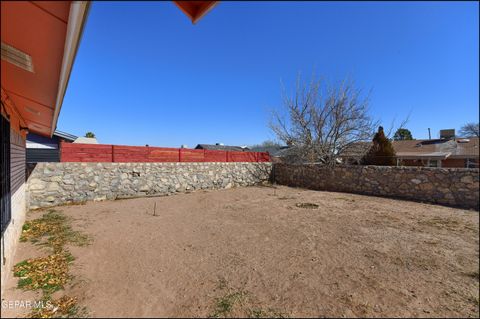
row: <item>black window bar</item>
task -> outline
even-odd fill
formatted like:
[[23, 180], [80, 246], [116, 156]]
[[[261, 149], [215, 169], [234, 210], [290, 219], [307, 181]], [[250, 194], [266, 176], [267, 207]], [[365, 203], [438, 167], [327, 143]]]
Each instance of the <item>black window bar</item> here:
[[11, 199], [10, 192], [11, 194], [10, 185], [10, 122], [2, 115], [0, 115], [1, 119], [0, 150], [1, 151], [0, 158], [0, 186], [1, 200], [0, 204], [1, 214], [1, 235], [3, 236], [5, 230], [9, 224], [11, 220]]

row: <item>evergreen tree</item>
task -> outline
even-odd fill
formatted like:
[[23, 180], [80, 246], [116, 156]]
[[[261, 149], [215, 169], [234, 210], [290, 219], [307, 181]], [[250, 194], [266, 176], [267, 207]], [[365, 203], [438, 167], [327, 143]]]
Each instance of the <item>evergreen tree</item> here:
[[393, 139], [396, 141], [403, 140], [413, 140], [413, 138], [411, 132], [407, 129], [403, 128], [399, 128], [394, 135]]
[[374, 136], [372, 145], [367, 153], [364, 158], [364, 164], [368, 165], [389, 166], [394, 166], [396, 163], [395, 156], [395, 152], [391, 142], [385, 135], [382, 126], [380, 126], [377, 133]]

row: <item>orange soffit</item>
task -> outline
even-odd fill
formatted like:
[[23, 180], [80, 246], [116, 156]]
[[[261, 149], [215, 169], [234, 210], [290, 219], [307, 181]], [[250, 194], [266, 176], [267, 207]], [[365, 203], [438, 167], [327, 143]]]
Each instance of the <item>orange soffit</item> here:
[[197, 22], [216, 5], [220, 1], [173, 1], [191, 20], [194, 24]]

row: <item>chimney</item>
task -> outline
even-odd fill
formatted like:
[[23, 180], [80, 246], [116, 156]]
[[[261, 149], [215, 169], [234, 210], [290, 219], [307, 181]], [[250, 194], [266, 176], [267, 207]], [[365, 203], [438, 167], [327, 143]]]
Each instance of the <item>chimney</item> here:
[[442, 129], [444, 130], [440, 130], [440, 139], [445, 139], [449, 140], [450, 139], [454, 139], [455, 137], [455, 129]]

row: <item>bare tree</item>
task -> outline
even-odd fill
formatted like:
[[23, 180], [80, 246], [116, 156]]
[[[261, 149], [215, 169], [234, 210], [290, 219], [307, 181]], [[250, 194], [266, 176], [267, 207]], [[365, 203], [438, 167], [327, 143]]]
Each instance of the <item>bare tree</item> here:
[[396, 117], [393, 118], [389, 127], [385, 135], [389, 140], [395, 139], [395, 133], [406, 128], [404, 127], [409, 123], [411, 114], [411, 111], [410, 111], [407, 116], [407, 117], [402, 120], [397, 126], [396, 121]]
[[270, 123], [270, 127], [278, 138], [295, 149], [293, 161], [300, 162], [321, 163], [331, 166], [336, 165], [343, 152], [349, 147], [358, 142], [371, 141], [378, 124], [369, 116], [368, 97], [361, 97], [361, 91], [355, 88], [352, 82], [347, 80], [336, 86], [328, 87], [320, 80], [314, 78], [307, 84], [298, 76], [294, 95], [290, 98], [283, 89], [283, 111], [274, 110]]
[[468, 123], [461, 127], [460, 131], [459, 132], [460, 136], [465, 137], [480, 137], [480, 130], [479, 123], [475, 123], [471, 122], [472, 123]]

